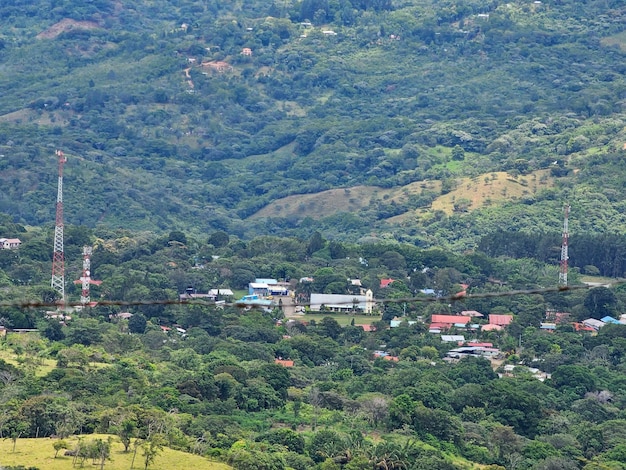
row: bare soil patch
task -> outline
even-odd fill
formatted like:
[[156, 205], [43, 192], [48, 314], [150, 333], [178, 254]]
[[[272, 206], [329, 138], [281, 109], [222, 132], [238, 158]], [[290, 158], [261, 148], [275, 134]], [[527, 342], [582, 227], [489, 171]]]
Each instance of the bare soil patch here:
[[51, 26], [47, 29], [37, 35], [37, 39], [53, 39], [62, 33], [76, 29], [96, 29], [100, 27], [97, 23], [89, 21], [77, 21], [67, 18], [66, 18]]

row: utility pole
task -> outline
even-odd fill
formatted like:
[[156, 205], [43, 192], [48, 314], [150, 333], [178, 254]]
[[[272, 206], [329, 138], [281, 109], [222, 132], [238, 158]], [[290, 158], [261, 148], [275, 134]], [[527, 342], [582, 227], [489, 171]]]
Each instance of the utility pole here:
[[58, 150], [54, 153], [58, 156], [58, 185], [56, 205], [56, 215], [54, 237], [54, 243], [52, 269], [51, 283], [51, 287], [59, 293], [61, 309], [65, 307], [65, 281], [64, 276], [65, 272], [64, 259], [64, 237], [63, 230], [64, 226], [63, 217], [63, 167], [67, 160], [62, 151]]

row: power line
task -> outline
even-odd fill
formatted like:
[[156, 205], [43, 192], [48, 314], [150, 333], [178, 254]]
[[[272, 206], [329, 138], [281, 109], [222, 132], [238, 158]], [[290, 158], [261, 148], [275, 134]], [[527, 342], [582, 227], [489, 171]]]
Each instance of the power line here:
[[[527, 295], [539, 295], [549, 293], [562, 293], [604, 287], [610, 288], [626, 284], [625, 280], [599, 285], [561, 285], [553, 287], [468, 294], [457, 294], [448, 296], [432, 297], [409, 297], [389, 299], [373, 299], [377, 305], [403, 303], [442, 303], [461, 302], [474, 299], [499, 298]], [[258, 307], [266, 307], [266, 305], [258, 304], [251, 302], [230, 302], [218, 303], [201, 299], [167, 299], [163, 300], [136, 300], [132, 301], [118, 300], [97, 300], [97, 306], [147, 306], [162, 305], [167, 306], [174, 305], [189, 306], [194, 305], [243, 308]], [[0, 301], [0, 308], [20, 308], [24, 309], [53, 308], [59, 307], [59, 302], [21, 301]], [[82, 302], [66, 302], [62, 304], [71, 307], [83, 307]], [[348, 302], [336, 302], [339, 304], [352, 305], [353, 301]], [[310, 306], [310, 303], [298, 303], [302, 306]]]

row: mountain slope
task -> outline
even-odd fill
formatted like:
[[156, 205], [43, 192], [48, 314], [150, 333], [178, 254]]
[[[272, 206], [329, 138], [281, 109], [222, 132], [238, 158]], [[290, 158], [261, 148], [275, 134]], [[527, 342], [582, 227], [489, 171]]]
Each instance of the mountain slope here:
[[[421, 181], [439, 181], [445, 193], [458, 178], [483, 178], [495, 171], [519, 175], [549, 169], [556, 182], [546, 201], [555, 216], [577, 184], [591, 185], [593, 193], [623, 186], [624, 172], [614, 170], [598, 180], [598, 167], [619, 166], [624, 153], [624, 99], [626, 92], [623, 40], [626, 10], [619, 1], [560, 2], [399, 2], [342, 1], [336, 5], [314, 0], [269, 5], [264, 2], [143, 1], [43, 2], [37, 9], [19, 0], [9, 0], [0, 7], [0, 14], [9, 20], [0, 25], [0, 179], [4, 190], [0, 198], [0, 210], [27, 224], [52, 224], [57, 175], [54, 148], [62, 148], [70, 158], [66, 167], [66, 217], [69, 223], [156, 230], [182, 229], [196, 232], [223, 229], [245, 236], [273, 230], [307, 234], [314, 226], [297, 221], [333, 212], [324, 206], [299, 209], [296, 219], [259, 221], [259, 215], [281, 216], [274, 210], [280, 198], [335, 189], [368, 186], [395, 191]], [[322, 229], [355, 237], [374, 229], [398, 231], [396, 215], [429, 204], [423, 197], [407, 208], [383, 199], [354, 225], [354, 217], [318, 225]], [[428, 226], [416, 219], [400, 231], [409, 239]], [[444, 228], [438, 240], [456, 243], [459, 234]], [[608, 206], [619, 211], [620, 195], [608, 195]], [[346, 208], [357, 209], [363, 205], [357, 196]], [[434, 202], [441, 194], [427, 195]]]

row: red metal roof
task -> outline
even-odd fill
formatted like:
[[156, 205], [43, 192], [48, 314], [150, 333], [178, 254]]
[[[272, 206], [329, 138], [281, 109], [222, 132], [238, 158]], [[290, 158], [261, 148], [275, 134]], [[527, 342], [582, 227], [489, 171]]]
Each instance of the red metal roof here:
[[505, 326], [509, 325], [512, 321], [514, 316], [510, 315], [500, 314], [489, 314], [489, 323], [495, 325]]
[[453, 315], [433, 314], [431, 319], [432, 323], [441, 323], [450, 325], [460, 323], [466, 324], [470, 322], [471, 318], [472, 317], [460, 315]]
[[373, 325], [369, 324], [365, 324], [361, 325], [356, 325], [354, 326], [361, 327], [365, 332], [376, 331], [375, 327]]
[[400, 359], [396, 356], [384, 356], [383, 359], [389, 361], [398, 362], [399, 360]]
[[294, 361], [292, 360], [275, 359], [275, 364], [277, 364], [281, 365], [285, 367], [294, 367]]

